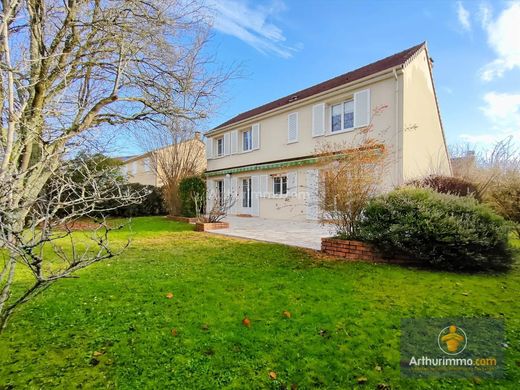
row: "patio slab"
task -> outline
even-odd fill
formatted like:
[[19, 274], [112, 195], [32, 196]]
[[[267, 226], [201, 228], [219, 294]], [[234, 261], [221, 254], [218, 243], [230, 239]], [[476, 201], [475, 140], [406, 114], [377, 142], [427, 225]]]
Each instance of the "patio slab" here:
[[330, 226], [323, 226], [316, 222], [306, 221], [278, 220], [253, 217], [245, 217], [229, 216], [224, 219], [230, 224], [230, 228], [211, 231], [210, 233], [244, 238], [262, 241], [278, 243], [293, 246], [319, 250], [321, 247], [321, 237], [329, 237], [333, 234]]

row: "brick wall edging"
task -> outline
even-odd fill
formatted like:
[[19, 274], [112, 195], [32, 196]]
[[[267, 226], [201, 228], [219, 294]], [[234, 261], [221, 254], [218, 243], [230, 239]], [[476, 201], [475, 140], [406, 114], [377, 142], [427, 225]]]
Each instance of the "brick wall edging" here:
[[390, 257], [383, 254], [369, 244], [365, 242], [353, 240], [346, 240], [329, 237], [321, 238], [321, 251], [326, 254], [343, 258], [349, 260], [355, 260], [371, 262], [394, 263], [412, 263], [411, 259], [401, 256], [392, 256]]
[[227, 222], [206, 223], [202, 222], [197, 222], [195, 225], [195, 231], [203, 232], [204, 231], [222, 229], [229, 228], [229, 223]]

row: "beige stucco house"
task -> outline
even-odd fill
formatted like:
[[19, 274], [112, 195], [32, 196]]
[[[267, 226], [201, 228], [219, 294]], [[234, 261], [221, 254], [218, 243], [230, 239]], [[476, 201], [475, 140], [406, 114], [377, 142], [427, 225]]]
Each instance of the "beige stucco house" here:
[[162, 186], [163, 184], [161, 171], [170, 167], [189, 166], [189, 170], [196, 174], [200, 174], [204, 172], [206, 168], [205, 145], [201, 138], [200, 132], [195, 132], [194, 137], [186, 141], [147, 152], [140, 155], [119, 158], [123, 163], [121, 168], [123, 173], [128, 179], [129, 183], [139, 183], [145, 185]]
[[321, 143], [345, 143], [354, 146], [361, 130], [369, 127], [377, 139], [387, 147], [392, 158], [382, 191], [395, 187], [411, 179], [432, 173], [452, 174], [432, 76], [432, 65], [425, 42], [373, 63], [240, 114], [206, 133], [208, 202], [231, 194], [238, 198], [229, 213], [293, 220], [318, 219], [320, 215], [315, 198], [319, 183], [320, 163], [316, 151]]

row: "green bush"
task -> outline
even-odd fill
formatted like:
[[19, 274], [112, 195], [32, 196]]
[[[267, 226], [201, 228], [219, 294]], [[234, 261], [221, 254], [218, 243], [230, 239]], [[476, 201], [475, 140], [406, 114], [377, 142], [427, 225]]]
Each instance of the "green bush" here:
[[[138, 192], [146, 190], [150, 193], [143, 199], [141, 203], [124, 206], [116, 208], [104, 214], [110, 214], [111, 217], [134, 217], [143, 216], [166, 215], [167, 213], [164, 203], [161, 189], [157, 187], [149, 185], [144, 185], [137, 183], [123, 184], [123, 187], [127, 185], [132, 192]], [[104, 207], [108, 206], [107, 202]]]
[[451, 195], [440, 194], [428, 189], [403, 188], [371, 200], [365, 210], [360, 230], [361, 239], [369, 242], [386, 254], [403, 254], [426, 265], [447, 270], [503, 270], [511, 267], [513, 260], [511, 251], [508, 244], [509, 227], [503, 218], [495, 213], [488, 207], [471, 198], [463, 198]]
[[182, 179], [179, 185], [179, 193], [181, 204], [181, 215], [185, 217], [195, 217], [197, 214], [197, 207], [195, 199], [199, 199], [199, 212], [203, 212], [203, 202], [205, 201], [206, 193], [206, 184], [204, 179], [199, 176], [194, 176]]

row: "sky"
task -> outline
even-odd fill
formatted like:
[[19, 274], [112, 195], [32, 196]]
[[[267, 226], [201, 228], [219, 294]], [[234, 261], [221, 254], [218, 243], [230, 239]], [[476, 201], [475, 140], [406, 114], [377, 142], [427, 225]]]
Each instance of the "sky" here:
[[227, 83], [217, 112], [211, 114], [200, 130], [204, 132], [240, 113], [398, 52], [425, 41], [434, 62], [433, 72], [443, 124], [449, 145], [468, 144], [475, 148], [485, 148], [508, 136], [513, 136], [520, 143], [520, 0], [508, 1], [471, 0], [459, 1], [437, 0], [364, 0], [205, 0], [211, 11], [213, 22], [213, 35], [206, 50], [215, 55], [216, 64], [227, 68], [240, 63], [241, 76]]

